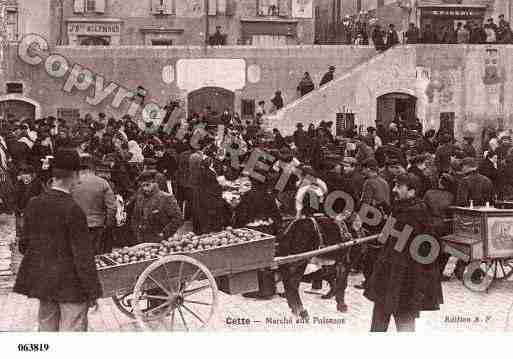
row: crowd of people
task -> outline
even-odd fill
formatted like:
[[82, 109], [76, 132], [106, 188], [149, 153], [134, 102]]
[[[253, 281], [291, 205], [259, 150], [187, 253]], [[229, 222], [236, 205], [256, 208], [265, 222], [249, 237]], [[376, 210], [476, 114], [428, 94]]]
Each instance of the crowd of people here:
[[[62, 302], [80, 302], [86, 304], [73, 309], [82, 316], [90, 302], [99, 297], [98, 281], [94, 273], [94, 260], [80, 258], [76, 272], [69, 268], [73, 255], [85, 256], [109, 252], [113, 248], [163, 240], [172, 236], [189, 220], [192, 224], [192, 231], [199, 234], [220, 231], [227, 227], [250, 227], [277, 236], [277, 256], [295, 254], [358, 237], [380, 233], [388, 216], [393, 216], [401, 227], [408, 223], [419, 234], [429, 233], [438, 238], [449, 233], [450, 205], [492, 205], [499, 199], [513, 199], [513, 146], [509, 132], [488, 131], [481, 146], [475, 149], [472, 137], [465, 137], [460, 144], [449, 131], [428, 129], [424, 133], [419, 119], [407, 123], [399, 119], [386, 126], [369, 127], [365, 134], [349, 128], [342, 138], [334, 137], [333, 123], [322, 121], [319, 125], [298, 123], [295, 133], [284, 135], [277, 129], [267, 133], [258, 121], [241, 121], [239, 117], [226, 112], [214, 122], [209, 109], [186, 120], [170, 123], [170, 119], [185, 112], [177, 104], [172, 104], [162, 125], [155, 129], [150, 122], [140, 126], [129, 115], [119, 119], [87, 115], [73, 123], [51, 117], [35, 120], [18, 120], [3, 124], [0, 140], [0, 196], [4, 210], [15, 214], [17, 218], [20, 251], [25, 254], [15, 289], [20, 293], [41, 299], [40, 327], [47, 330], [80, 330], [87, 326], [86, 322], [60, 323], [48, 313], [54, 313]], [[441, 281], [451, 279], [443, 274], [449, 256], [443, 256], [429, 266], [408, 259], [409, 253], [394, 254], [392, 240], [383, 245], [377, 242], [342, 250], [328, 257], [328, 263], [318, 271], [305, 276], [306, 260], [280, 267], [287, 301], [292, 312], [306, 320], [308, 313], [301, 300], [298, 289], [301, 281], [311, 281], [314, 288], [325, 279], [332, 288], [323, 297], [336, 299], [337, 310], [348, 311], [344, 296], [350, 271], [362, 271], [365, 280], [358, 286], [374, 304], [372, 331], [386, 331], [392, 314], [400, 330], [414, 330], [415, 319], [422, 310], [437, 310], [442, 302]], [[356, 211], [331, 217], [319, 204], [333, 191], [343, 191], [353, 198]], [[260, 291], [247, 295], [267, 298], [277, 294], [271, 269], [259, 271]], [[250, 189], [232, 204], [222, 196], [226, 185], [242, 178], [250, 182]], [[373, 206], [384, 215], [381, 224], [367, 225], [357, 214], [362, 205]], [[268, 169], [254, 176], [249, 164], [255, 151], [265, 154], [261, 159]], [[465, 263], [458, 262], [454, 275], [461, 278]], [[64, 258], [57, 265], [52, 264], [52, 250]], [[334, 202], [335, 213], [344, 208], [343, 203]], [[87, 241], [90, 245], [77, 245], [76, 241]], [[51, 241], [52, 245], [42, 245], [41, 241]], [[41, 270], [48, 265], [54, 272]], [[82, 280], [85, 288], [76, 288]]]
[[495, 23], [493, 18], [488, 18], [486, 22], [482, 25], [476, 21], [469, 21], [465, 23], [461, 22], [456, 22], [456, 26], [448, 25], [436, 28], [428, 23], [421, 32], [413, 23], [409, 24], [409, 28], [404, 35], [404, 41], [409, 44], [422, 43], [440, 43], [455, 44], [459, 43], [464, 44], [511, 44], [513, 41], [513, 33], [510, 25], [505, 19], [504, 15], [500, 14], [498, 24]]
[[376, 20], [363, 13], [353, 17], [347, 16], [341, 21], [336, 37], [340, 43], [358, 45], [373, 45], [380, 51], [399, 43], [412, 44], [422, 43], [431, 44], [509, 44], [513, 43], [513, 32], [509, 23], [503, 14], [499, 15], [496, 23], [493, 18], [489, 18], [483, 23], [477, 20], [461, 21], [455, 20], [439, 26], [428, 23], [421, 29], [412, 22], [401, 35], [396, 30], [394, 24], [383, 26]]

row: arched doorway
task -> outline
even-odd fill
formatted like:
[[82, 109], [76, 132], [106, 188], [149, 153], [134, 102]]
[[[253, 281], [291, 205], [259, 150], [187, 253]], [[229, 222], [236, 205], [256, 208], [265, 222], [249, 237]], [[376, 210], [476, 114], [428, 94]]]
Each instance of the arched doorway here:
[[416, 117], [416, 107], [417, 97], [404, 93], [395, 92], [383, 95], [377, 98], [377, 110], [376, 125], [382, 124], [386, 128], [388, 128], [389, 124], [396, 119], [400, 119], [404, 121], [407, 126], [415, 121]]
[[6, 120], [26, 118], [29, 119], [36, 119], [36, 106], [29, 102], [22, 100], [16, 100], [0, 100], [0, 117]]
[[213, 114], [214, 113], [221, 114], [226, 108], [233, 112], [234, 106], [235, 94], [231, 91], [223, 88], [215, 87], [203, 87], [188, 94], [188, 104], [187, 104], [189, 116], [193, 114], [202, 112], [205, 108], [210, 107]]

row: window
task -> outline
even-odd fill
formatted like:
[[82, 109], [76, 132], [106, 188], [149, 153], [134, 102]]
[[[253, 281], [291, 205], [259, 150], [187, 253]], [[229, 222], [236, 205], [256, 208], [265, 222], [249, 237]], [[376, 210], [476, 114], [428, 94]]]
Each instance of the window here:
[[453, 112], [441, 112], [440, 115], [440, 132], [444, 132], [450, 134], [452, 138], [454, 138], [455, 128], [455, 113]]
[[257, 0], [257, 12], [259, 16], [277, 16], [280, 14], [279, 9], [279, 0]]
[[362, 11], [362, 0], [356, 0], [356, 7], [358, 12]]
[[384, 6], [384, 0], [377, 0], [377, 7], [379, 8]]
[[12, 93], [22, 94], [23, 92], [23, 84], [21, 83], [6, 83], [6, 90], [7, 94], [14, 94]]
[[79, 109], [69, 108], [58, 108], [57, 111], [57, 118], [61, 118], [67, 122], [65, 123], [74, 123], [78, 121], [80, 117], [80, 113]]
[[158, 39], [156, 40], [151, 40], [152, 46], [171, 46], [173, 45], [173, 41], [168, 39]]
[[94, 0], [86, 0], [86, 12], [95, 12], [96, 8], [96, 1]]
[[152, 10], [153, 14], [158, 15], [170, 15], [175, 14], [176, 9], [175, 4], [175, 0], [152, 0]]
[[241, 114], [242, 118], [246, 118], [250, 117], [250, 118], [254, 117], [255, 111], [255, 100], [253, 99], [242, 99], [241, 102]]
[[104, 13], [105, 11], [105, 1], [107, 0], [74, 0], [74, 12], [77, 13]]
[[14, 41], [18, 39], [18, 15], [17, 8], [8, 8], [6, 12], [6, 19], [5, 23], [7, 35], [7, 40], [12, 41]]
[[109, 37], [89, 36], [79, 36], [77, 37], [79, 45], [84, 46], [109, 46], [110, 44], [110, 39]]

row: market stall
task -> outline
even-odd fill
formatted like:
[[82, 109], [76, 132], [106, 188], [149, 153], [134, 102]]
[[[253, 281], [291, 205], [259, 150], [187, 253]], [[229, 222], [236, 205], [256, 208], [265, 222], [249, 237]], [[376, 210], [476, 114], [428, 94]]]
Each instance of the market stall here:
[[468, 258], [466, 267], [463, 277], [463, 283], [467, 288], [478, 291], [487, 291], [494, 280], [504, 280], [513, 275], [513, 210], [486, 206], [482, 207], [453, 207], [453, 233], [443, 238], [444, 244], [458, 251], [463, 257]]

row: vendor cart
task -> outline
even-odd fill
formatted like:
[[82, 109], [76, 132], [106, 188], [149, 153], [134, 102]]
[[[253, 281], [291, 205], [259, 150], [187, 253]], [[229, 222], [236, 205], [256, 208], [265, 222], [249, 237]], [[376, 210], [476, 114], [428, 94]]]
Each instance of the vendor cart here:
[[[201, 329], [207, 327], [215, 313], [218, 303], [218, 290], [230, 294], [242, 294], [258, 290], [257, 270], [267, 268], [276, 268], [281, 265], [314, 257], [376, 239], [376, 236], [357, 239], [302, 254], [279, 258], [275, 258], [275, 237], [249, 229], [243, 229], [252, 233], [255, 240], [222, 246], [205, 250], [171, 254], [146, 260], [120, 264], [115, 262], [107, 255], [97, 256], [96, 261], [103, 264], [98, 270], [104, 298], [111, 297], [119, 310], [129, 317], [134, 318], [143, 330], [184, 330]], [[157, 243], [134, 246], [131, 250], [138, 250], [152, 248], [156, 250], [161, 245]]]
[[452, 207], [453, 215], [453, 230], [451, 234], [442, 238], [445, 245], [459, 252], [466, 265], [463, 275], [463, 282], [466, 287], [475, 291], [487, 291], [492, 283], [497, 280], [505, 280], [513, 275], [513, 209], [508, 209], [487, 206], [483, 207]]

